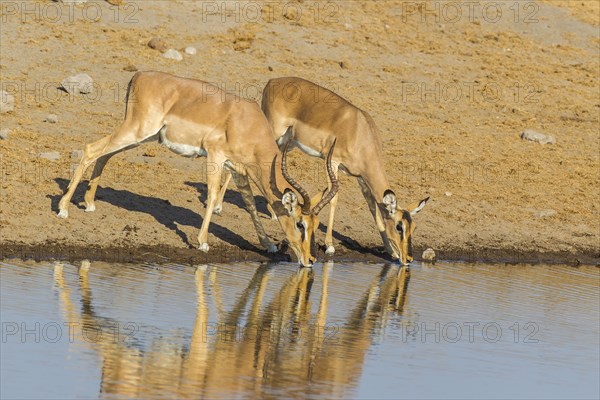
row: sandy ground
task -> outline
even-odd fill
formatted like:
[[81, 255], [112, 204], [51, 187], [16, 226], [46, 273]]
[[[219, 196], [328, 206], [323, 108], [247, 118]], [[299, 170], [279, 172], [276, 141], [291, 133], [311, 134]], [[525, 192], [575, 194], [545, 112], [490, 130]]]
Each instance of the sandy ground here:
[[[541, 260], [599, 262], [599, 113], [599, 8], [595, 0], [532, 2], [444, 2], [361, 1], [260, 3], [256, 2], [130, 1], [117, 6], [101, 1], [77, 5], [40, 1], [2, 2], [0, 72], [2, 89], [15, 95], [14, 112], [1, 114], [1, 127], [10, 129], [9, 138], [1, 141], [0, 256], [197, 260], [266, 259], [237, 192], [229, 190], [223, 214], [212, 219], [209, 240], [211, 251], [207, 256], [193, 249], [204, 211], [206, 167], [203, 159], [188, 160], [152, 143], [115, 156], [106, 168], [98, 191], [97, 212], [83, 213], [84, 182], [74, 196], [70, 219], [55, 218], [58, 201], [78, 161], [70, 153], [112, 132], [123, 119], [125, 90], [134, 70], [158, 70], [209, 81], [240, 95], [258, 100], [268, 78], [297, 75], [326, 86], [372, 114], [382, 134], [387, 174], [402, 206], [430, 195], [430, 202], [418, 216], [414, 242], [416, 254], [430, 246], [444, 259]], [[335, 237], [338, 259], [382, 258], [380, 238], [354, 178], [342, 176]], [[291, 154], [291, 173], [313, 193], [327, 185], [322, 161], [295, 152]], [[71, 95], [57, 89], [61, 80], [82, 71], [95, 79], [94, 93]], [[146, 46], [151, 37], [161, 37], [176, 50], [195, 45], [199, 52], [178, 62], [161, 57], [160, 52]], [[519, 139], [524, 128], [555, 136], [557, 143], [544, 145]], [[275, 239], [284, 238], [279, 226], [265, 217], [264, 226]], [[41, 159], [40, 152], [59, 151], [59, 161]], [[57, 114], [58, 123], [43, 122], [49, 113]], [[259, 210], [265, 211], [264, 202], [258, 198]]]

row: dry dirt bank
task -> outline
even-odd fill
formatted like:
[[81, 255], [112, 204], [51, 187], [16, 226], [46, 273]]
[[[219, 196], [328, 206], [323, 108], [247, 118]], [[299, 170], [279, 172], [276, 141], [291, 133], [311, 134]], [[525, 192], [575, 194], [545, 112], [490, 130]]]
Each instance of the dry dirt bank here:
[[[206, 170], [204, 160], [186, 160], [152, 143], [117, 156], [108, 164], [98, 191], [97, 212], [87, 213], [73, 204], [69, 220], [55, 218], [56, 206], [77, 161], [70, 152], [111, 132], [122, 120], [126, 86], [134, 70], [158, 70], [210, 81], [243, 96], [257, 99], [269, 77], [299, 75], [331, 88], [372, 114], [382, 134], [388, 177], [402, 205], [430, 195], [431, 201], [418, 217], [415, 248], [434, 247], [442, 258], [524, 260], [599, 261], [599, 212], [599, 47], [597, 2], [557, 2], [478, 2], [474, 3], [381, 1], [299, 2], [272, 3], [240, 2], [224, 10], [221, 2], [163, 1], [126, 2], [118, 8], [102, 1], [75, 6], [46, 1], [2, 3], [0, 70], [2, 89], [15, 95], [14, 112], [0, 115], [2, 128], [10, 129], [8, 140], [1, 140], [0, 257], [36, 254], [36, 258], [89, 254], [97, 258], [141, 259], [148, 257], [213, 261], [263, 257], [249, 218], [240, 207], [240, 196], [231, 189], [222, 215], [213, 218], [209, 240], [213, 250], [208, 259], [193, 250], [203, 211]], [[335, 237], [339, 258], [379, 258], [380, 238], [355, 181], [343, 176]], [[291, 155], [292, 173], [313, 192], [326, 185], [322, 162], [295, 152]], [[94, 94], [72, 95], [56, 90], [59, 81], [82, 71], [95, 79]], [[164, 58], [145, 44], [155, 35], [164, 38], [175, 50], [195, 45], [199, 52], [178, 62]], [[544, 145], [520, 140], [519, 133], [528, 128], [555, 136], [557, 144]], [[277, 239], [283, 238], [277, 223], [265, 219], [266, 230]], [[59, 151], [59, 161], [41, 159], [40, 152]], [[58, 123], [43, 122], [48, 113], [57, 114]], [[83, 202], [83, 183], [73, 199], [77, 203]]]

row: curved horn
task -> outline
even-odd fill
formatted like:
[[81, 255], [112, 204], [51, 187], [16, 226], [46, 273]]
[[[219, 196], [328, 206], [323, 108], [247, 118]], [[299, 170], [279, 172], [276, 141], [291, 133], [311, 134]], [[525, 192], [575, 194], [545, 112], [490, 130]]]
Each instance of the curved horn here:
[[283, 151], [282, 158], [282, 175], [291, 186], [302, 196], [303, 200], [302, 209], [302, 213], [306, 214], [310, 213], [311, 204], [310, 197], [307, 191], [303, 188], [292, 178], [291, 178], [287, 172], [286, 158], [289, 147], [291, 140], [289, 140], [286, 144]]
[[332, 164], [332, 156], [336, 142], [337, 138], [332, 142], [333, 143], [328, 153], [327, 158], [327, 170], [331, 184], [331, 189], [312, 210], [311, 212], [316, 215], [320, 212], [322, 208], [330, 202], [337, 193], [339, 188], [338, 182], [336, 177], [333, 171]]

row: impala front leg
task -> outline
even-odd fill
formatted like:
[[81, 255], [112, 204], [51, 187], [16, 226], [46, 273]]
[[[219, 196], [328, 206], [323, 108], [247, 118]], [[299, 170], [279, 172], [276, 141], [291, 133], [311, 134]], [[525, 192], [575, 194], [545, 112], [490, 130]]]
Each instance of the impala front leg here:
[[[223, 163], [222, 162], [214, 164], [219, 166], [214, 172], [208, 174], [207, 181], [208, 196], [207, 197], [207, 205], [204, 217], [198, 238], [199, 245], [199, 249], [204, 252], [208, 252], [209, 246], [207, 242], [208, 236], [208, 229], [210, 222], [219, 194], [221, 179], [221, 170]], [[212, 162], [209, 158], [208, 163]]]
[[375, 221], [377, 228], [380, 233], [385, 248], [388, 253], [393, 256], [395, 253], [391, 246], [385, 231], [385, 227], [381, 213], [378, 207], [377, 202], [363, 178], [359, 177], [357, 179], [362, 193], [366, 201]]
[[277, 252], [277, 246], [271, 242], [266, 233], [258, 215], [254, 198], [249, 182], [248, 177], [235, 172], [231, 172], [237, 187], [244, 201], [247, 210], [250, 215], [256, 230], [260, 243], [266, 248], [267, 252], [272, 253]]

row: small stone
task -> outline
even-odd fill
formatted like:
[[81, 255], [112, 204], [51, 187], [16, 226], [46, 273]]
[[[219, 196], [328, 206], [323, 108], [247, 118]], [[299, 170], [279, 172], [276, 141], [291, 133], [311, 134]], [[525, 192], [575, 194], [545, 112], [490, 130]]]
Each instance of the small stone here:
[[189, 55], [195, 55], [197, 53], [197, 49], [196, 48], [192, 46], [189, 46], [185, 48], [184, 52]]
[[123, 68], [124, 71], [133, 72], [139, 71], [138, 70], [138, 68], [134, 65], [133, 64], [129, 64]]
[[80, 73], [80, 74], [73, 76], [68, 77], [61, 82], [61, 87], [66, 91], [71, 94], [76, 94], [78, 93], [83, 94], [87, 94], [92, 92], [93, 86], [93, 79], [89, 75], [84, 73]]
[[0, 140], [7, 140], [9, 137], [10, 129], [8, 128], [4, 128], [0, 130]]
[[148, 42], [148, 46], [153, 49], [163, 52], [167, 50], [169, 48], [167, 42], [163, 39], [159, 37], [154, 37]]
[[283, 15], [286, 19], [295, 21], [295, 20], [299, 19], [299, 17], [298, 10], [294, 7], [289, 7], [287, 8], [283, 8], [286, 10]]
[[83, 150], [79, 150], [79, 149], [77, 150], [72, 150], [70, 155], [71, 159], [76, 160], [81, 160], [83, 156]]
[[268, 66], [268, 70], [272, 72], [274, 70], [272, 66]]
[[0, 90], [0, 113], [5, 113], [12, 112], [14, 109], [14, 96], [3, 90]]
[[431, 248], [428, 248], [423, 252], [421, 257], [422, 261], [434, 263], [436, 260], [436, 255], [435, 251]]
[[452, 196], [452, 192], [448, 191], [446, 191], [445, 194], [445, 196], [449, 197]]
[[146, 157], [155, 157], [156, 155], [156, 153], [154, 149], [152, 148], [148, 148], [144, 151], [143, 156]]
[[350, 67], [350, 63], [347, 61], [343, 61], [339, 62], [339, 64], [342, 69], [349, 69]]
[[551, 217], [555, 215], [556, 213], [556, 211], [552, 209], [548, 209], [546, 210], [541, 210], [534, 213], [534, 216], [538, 218], [542, 218]]
[[172, 49], [170, 49], [166, 51], [161, 55], [165, 58], [172, 59], [178, 61], [184, 60], [183, 59], [183, 57], [179, 51]]
[[45, 117], [44, 122], [52, 123], [56, 123], [58, 122], [58, 118], [56, 114], [49, 114]]
[[60, 154], [56, 151], [52, 151], [48, 152], [44, 152], [39, 154], [39, 157], [45, 159], [52, 161], [56, 161], [60, 159]]
[[553, 136], [547, 135], [528, 129], [523, 131], [520, 136], [522, 140], [527, 140], [537, 142], [541, 144], [555, 144], [556, 140]]

